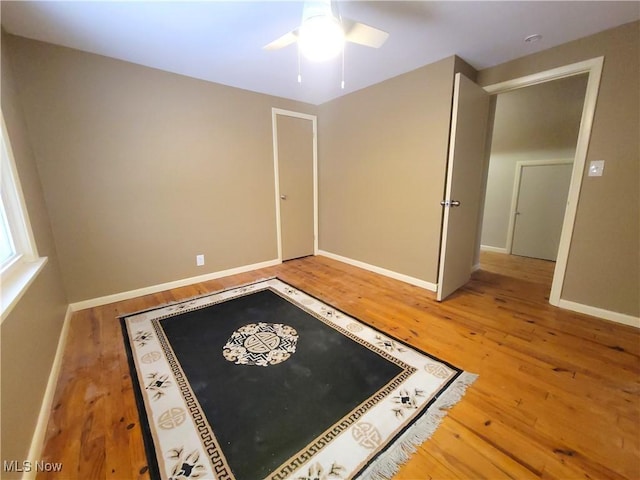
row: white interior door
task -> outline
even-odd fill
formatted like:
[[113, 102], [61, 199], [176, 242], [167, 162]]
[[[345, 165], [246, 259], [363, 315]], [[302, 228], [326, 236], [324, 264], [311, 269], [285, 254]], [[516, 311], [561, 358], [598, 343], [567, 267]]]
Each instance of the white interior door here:
[[459, 72], [455, 78], [454, 99], [445, 196], [443, 203], [444, 212], [437, 293], [437, 300], [442, 300], [466, 283], [470, 279], [476, 247], [480, 206], [482, 194], [482, 179], [489, 110], [489, 95], [480, 87]]
[[316, 229], [315, 212], [315, 136], [316, 125], [314, 116], [282, 111], [274, 111], [274, 132], [277, 181], [276, 187], [279, 223], [279, 249], [283, 261], [314, 254]]
[[556, 261], [571, 179], [573, 164], [567, 162], [554, 164], [521, 164], [518, 188], [511, 253], [517, 255]]

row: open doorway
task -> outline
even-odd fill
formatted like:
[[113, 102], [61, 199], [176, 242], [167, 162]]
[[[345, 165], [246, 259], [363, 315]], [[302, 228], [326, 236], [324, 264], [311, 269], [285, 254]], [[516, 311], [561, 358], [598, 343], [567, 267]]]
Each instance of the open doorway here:
[[[459, 117], [465, 118], [468, 114], [465, 102], [461, 102], [460, 73], [457, 73], [455, 85], [445, 197], [441, 203], [444, 209], [441, 239], [437, 300], [442, 300], [462, 286], [469, 280], [472, 271], [479, 267], [484, 199], [489, 166], [489, 152], [485, 142], [471, 142], [463, 135], [459, 135], [457, 128]], [[587, 74], [586, 89], [574, 154], [570, 182], [551, 287], [548, 297], [549, 303], [558, 307], [562, 301], [561, 296], [572, 240], [583, 176], [585, 172], [586, 160], [602, 71], [604, 57], [599, 57], [482, 87], [475, 86], [472, 91], [484, 90], [483, 95], [472, 95], [479, 101], [470, 103], [477, 106], [480, 101], [488, 101], [488, 95], [496, 95], [552, 81]], [[477, 159], [462, 165], [472, 165], [473, 171], [466, 173], [477, 180], [473, 190], [460, 188], [459, 182], [452, 181], [459, 166], [456, 159], [458, 150], [473, 154], [470, 159]], [[466, 210], [473, 215], [456, 215], [452, 212], [465, 203], [459, 212]], [[457, 197], [468, 190], [472, 192], [463, 203]], [[492, 116], [487, 105], [483, 119]], [[460, 222], [464, 223], [464, 234], [460, 235]], [[484, 137], [485, 127], [479, 127], [473, 131], [481, 131]], [[457, 218], [458, 222], [451, 222], [450, 218]], [[478, 168], [478, 158], [483, 168]], [[476, 232], [470, 233], [469, 225]]]
[[588, 73], [583, 73], [495, 94], [495, 110], [491, 148], [489, 159], [480, 240], [479, 264], [481, 269], [545, 284], [551, 289], [565, 215], [588, 83]]

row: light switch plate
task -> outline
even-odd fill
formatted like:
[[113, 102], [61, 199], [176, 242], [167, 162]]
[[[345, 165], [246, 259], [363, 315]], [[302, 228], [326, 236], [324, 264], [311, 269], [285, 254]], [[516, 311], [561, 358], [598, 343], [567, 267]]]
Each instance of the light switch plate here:
[[603, 174], [604, 164], [604, 160], [595, 160], [590, 162], [589, 171], [588, 176], [602, 176]]

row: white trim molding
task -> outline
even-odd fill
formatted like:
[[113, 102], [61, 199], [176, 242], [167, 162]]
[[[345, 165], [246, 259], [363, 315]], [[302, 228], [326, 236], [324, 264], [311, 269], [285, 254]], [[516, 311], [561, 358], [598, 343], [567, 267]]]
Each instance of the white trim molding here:
[[6, 319], [30, 286], [47, 263], [48, 257], [41, 257], [34, 261], [26, 262], [19, 262], [2, 280], [2, 289], [0, 298], [1, 310], [0, 324]]
[[319, 249], [317, 254], [329, 258], [385, 276], [398, 280], [435, 292], [437, 289], [437, 284], [432, 283], [413, 277], [360, 261]]
[[6, 241], [10, 244], [11, 253], [0, 265], [0, 282], [2, 286], [0, 297], [0, 323], [4, 321], [43, 268], [47, 261], [46, 257], [39, 257], [17, 168], [10, 140], [3, 113], [0, 111], [0, 154], [1, 158], [0, 165], [0, 221], [6, 229], [4, 236]]
[[593, 123], [604, 61], [604, 57], [595, 58], [517, 78], [484, 87], [485, 91], [491, 94], [498, 94], [529, 86], [567, 77], [583, 74], [588, 74], [588, 78], [580, 127], [577, 142], [572, 176], [560, 241], [549, 301], [552, 305], [560, 306], [562, 289], [564, 281], [580, 192]]
[[521, 88], [585, 73], [589, 73], [595, 68], [601, 72], [604, 61], [604, 56], [594, 58], [536, 73], [490, 85], [483, 87], [487, 93], [492, 94], [503, 93]]
[[2, 134], [0, 140], [2, 151], [2, 157], [0, 181], [2, 188], [2, 200], [10, 229], [12, 239], [15, 243], [16, 253], [23, 255], [26, 262], [31, 262], [37, 260], [39, 256], [22, 188], [19, 177], [11, 143], [4, 119], [4, 114], [0, 114]]
[[635, 327], [640, 329], [640, 317], [636, 317], [626, 314], [611, 311], [562, 299], [560, 299], [558, 307], [580, 313], [589, 315], [603, 319]]
[[281, 222], [280, 199], [279, 168], [277, 129], [277, 116], [281, 115], [312, 121], [313, 138], [313, 209], [314, 219], [313, 223], [314, 227], [314, 255], [318, 255], [318, 159], [317, 136], [317, 116], [303, 113], [280, 109], [274, 107], [272, 110], [272, 124], [274, 167], [275, 194], [277, 246], [278, 260], [282, 261], [282, 239]]
[[190, 285], [216, 279], [223, 277], [274, 266], [282, 263], [281, 259], [276, 259], [267, 261], [238, 267], [193, 277], [178, 280], [114, 294], [73, 303], [70, 306], [74, 312], [80, 310], [91, 308], [134, 298], [145, 295], [152, 294], [171, 289]]
[[[63, 356], [67, 341], [71, 318], [73, 311], [70, 304], [68, 305], [59, 338], [55, 354], [41, 406], [28, 454], [27, 460], [33, 465], [42, 458], [42, 451], [55, 393], [62, 365]], [[22, 480], [32, 480], [36, 478], [37, 469], [33, 468], [28, 471], [25, 471], [22, 476]]]

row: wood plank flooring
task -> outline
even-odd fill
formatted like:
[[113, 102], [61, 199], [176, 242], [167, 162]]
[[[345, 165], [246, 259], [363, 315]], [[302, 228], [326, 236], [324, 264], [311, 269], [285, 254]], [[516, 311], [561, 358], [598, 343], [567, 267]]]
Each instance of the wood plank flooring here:
[[480, 265], [482, 270], [488, 272], [496, 273], [510, 277], [547, 285], [550, 292], [556, 262], [539, 259], [485, 251], [480, 251]]
[[440, 427], [396, 475], [397, 480], [447, 479], [451, 478], [640, 479], [640, 330], [552, 307], [547, 302], [549, 283], [517, 279], [503, 274], [481, 270], [475, 273], [471, 282], [445, 302], [438, 303], [431, 292], [323, 257], [308, 257], [276, 266], [74, 313], [47, 432], [43, 460], [64, 463], [62, 475], [39, 474], [38, 478], [101, 479], [147, 479], [148, 471], [118, 315], [191, 297], [274, 275], [372, 325], [479, 376], [462, 401], [452, 409]]

